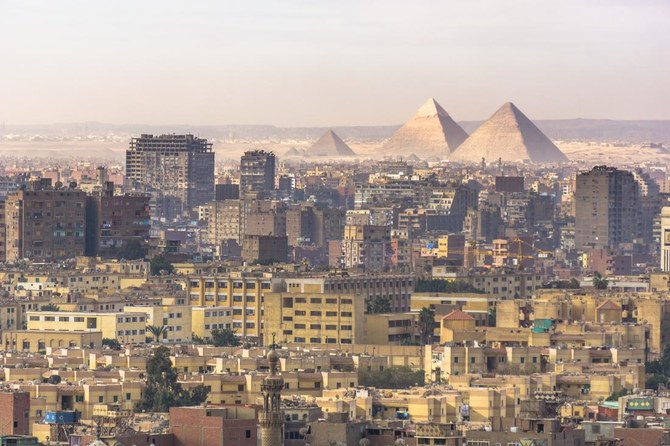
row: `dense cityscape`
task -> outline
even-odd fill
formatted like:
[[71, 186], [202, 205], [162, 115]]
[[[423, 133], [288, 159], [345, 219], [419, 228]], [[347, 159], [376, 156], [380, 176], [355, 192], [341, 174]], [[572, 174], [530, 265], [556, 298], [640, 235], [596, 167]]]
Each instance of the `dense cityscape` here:
[[655, 0], [598, 2], [436, 1], [183, 2], [178, 0], [131, 2], [15, 2], [0, 2], [0, 37], [4, 43], [0, 94], [0, 446], [670, 446], [670, 121], [667, 86], [670, 4]]

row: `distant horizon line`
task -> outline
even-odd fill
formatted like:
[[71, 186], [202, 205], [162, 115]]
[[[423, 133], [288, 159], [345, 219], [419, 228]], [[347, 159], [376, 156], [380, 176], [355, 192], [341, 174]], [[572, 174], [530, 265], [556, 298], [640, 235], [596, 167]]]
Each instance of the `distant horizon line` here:
[[[83, 121], [69, 121], [27, 124], [23, 123], [12, 123], [5, 121], [0, 122], [0, 127], [27, 127], [50, 126], [83, 125], [93, 124], [106, 125], [121, 127], [140, 126], [157, 127], [167, 126], [184, 127], [224, 127], [228, 126], [241, 127], [272, 127], [282, 129], [296, 129], [300, 128], [311, 129], [315, 128], [360, 127], [396, 127], [404, 125], [407, 121], [401, 123], [391, 124], [346, 124], [324, 125], [280, 125], [265, 123], [246, 124], [226, 123], [217, 124], [203, 123], [120, 123], [106, 121], [92, 120], [87, 120]], [[554, 118], [538, 119], [528, 118], [534, 122], [561, 121], [598, 121], [621, 122], [670, 122], [670, 118], [644, 119], [588, 118], [579, 117], [574, 118]], [[459, 120], [453, 119], [458, 123], [482, 123], [490, 118], [483, 118], [485, 119]], [[411, 120], [411, 116], [406, 120]]]

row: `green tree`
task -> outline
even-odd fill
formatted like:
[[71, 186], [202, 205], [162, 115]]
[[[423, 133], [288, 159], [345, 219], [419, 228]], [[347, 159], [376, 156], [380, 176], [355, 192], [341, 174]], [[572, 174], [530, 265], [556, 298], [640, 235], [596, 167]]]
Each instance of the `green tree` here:
[[650, 389], [657, 390], [661, 386], [667, 386], [668, 382], [668, 378], [664, 375], [660, 374], [651, 374], [653, 375], [648, 375], [645, 384], [645, 388]]
[[427, 345], [432, 344], [433, 339], [434, 335], [434, 330], [436, 325], [435, 320], [435, 311], [427, 307], [423, 307], [419, 313], [418, 324], [420, 341], [421, 345]]
[[166, 274], [170, 274], [174, 273], [174, 267], [164, 256], [160, 255], [159, 256], [153, 257], [150, 262], [150, 266], [151, 274], [154, 275]]
[[446, 292], [473, 293], [484, 294], [485, 291], [477, 288], [466, 282], [461, 280], [450, 281], [442, 279], [422, 279], [420, 278], [415, 281], [415, 292]]
[[492, 307], [488, 310], [487, 319], [487, 325], [490, 327], [496, 327], [497, 319], [497, 309], [494, 305], [494, 307]]
[[195, 334], [194, 333], [191, 337], [191, 341], [195, 344], [201, 345], [206, 343], [205, 339], [204, 339], [199, 336]]
[[60, 307], [57, 305], [53, 303], [48, 303], [50, 304], [43, 305], [40, 307], [41, 311], [53, 311], [57, 312], [60, 311]]
[[142, 246], [142, 243], [138, 240], [131, 240], [121, 249], [119, 253], [119, 257], [128, 260], [135, 260], [144, 258], [146, 256], [147, 252], [146, 248]]
[[593, 285], [595, 289], [599, 290], [603, 290], [607, 289], [607, 288], [609, 281], [605, 278], [598, 272], [595, 272], [593, 278]]
[[157, 347], [147, 362], [146, 373], [146, 385], [141, 398], [135, 407], [135, 411], [152, 412], [168, 412], [170, 407], [176, 407], [188, 405], [199, 405], [206, 401], [208, 393], [207, 389], [202, 385], [197, 386], [189, 390], [185, 390], [178, 381], [178, 372], [172, 365], [170, 358], [170, 350], [164, 346]]
[[153, 337], [153, 341], [157, 343], [160, 342], [164, 333], [167, 332], [167, 327], [163, 325], [159, 326], [151, 325], [152, 326], [147, 326], [147, 327], [146, 331], [150, 333]]
[[211, 330], [211, 337], [213, 345], [217, 347], [235, 347], [240, 345], [240, 340], [235, 334], [234, 330], [223, 328], [225, 329], [215, 329]]
[[412, 370], [410, 367], [392, 367], [381, 370], [368, 371], [366, 370], [359, 370], [359, 383], [364, 386], [386, 389], [407, 389], [413, 386], [423, 386], [425, 383], [425, 374], [423, 370]]
[[629, 394], [629, 390], [625, 389], [620, 390], [620, 391], [612, 393], [606, 400], [607, 401], [618, 401], [619, 397], [625, 396]]
[[368, 314], [374, 314], [387, 313], [391, 312], [391, 304], [390, 300], [386, 297], [382, 296], [376, 296], [366, 302], [366, 309]]

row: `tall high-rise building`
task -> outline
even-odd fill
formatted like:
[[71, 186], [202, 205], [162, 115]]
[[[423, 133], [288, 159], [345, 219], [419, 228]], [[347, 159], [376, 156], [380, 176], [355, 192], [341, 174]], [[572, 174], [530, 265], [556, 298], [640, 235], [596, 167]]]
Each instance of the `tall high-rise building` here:
[[85, 249], [85, 230], [86, 226], [85, 209], [86, 194], [82, 190], [67, 188], [52, 188], [50, 179], [33, 182], [27, 190], [18, 190], [8, 195], [5, 204], [6, 234], [6, 261], [12, 262], [27, 258], [34, 260], [49, 261], [67, 259], [84, 255]]
[[134, 194], [114, 195], [114, 183], [107, 181], [100, 193], [89, 195], [86, 200], [86, 256], [93, 256], [135, 258], [142, 257], [146, 250], [146, 243], [149, 238], [150, 227], [149, 196], [144, 194]]
[[241, 159], [240, 172], [240, 194], [244, 194], [248, 192], [273, 192], [275, 185], [275, 153], [258, 150], [245, 152]]
[[215, 196], [214, 181], [214, 154], [211, 143], [204, 139], [195, 137], [191, 134], [183, 135], [163, 135], [157, 136], [144, 134], [137, 138], [133, 138], [126, 153], [126, 174], [128, 182], [152, 194], [158, 201], [175, 200], [170, 206], [162, 206], [163, 210], [158, 217], [172, 218], [190, 211], [195, 207], [213, 200]]
[[343, 265], [346, 269], [355, 268], [362, 269], [367, 272], [372, 271], [379, 271], [390, 265], [392, 252], [391, 246], [390, 227], [386, 226], [360, 225], [346, 225], [344, 229], [344, 238], [342, 243]]
[[670, 271], [670, 207], [663, 207], [661, 211], [661, 269], [666, 272]]
[[640, 205], [638, 185], [632, 173], [614, 168], [603, 166], [597, 166], [590, 171], [581, 173], [577, 175], [575, 194], [575, 245], [577, 249], [602, 248], [608, 247], [615, 248], [622, 243], [632, 242], [637, 235]]

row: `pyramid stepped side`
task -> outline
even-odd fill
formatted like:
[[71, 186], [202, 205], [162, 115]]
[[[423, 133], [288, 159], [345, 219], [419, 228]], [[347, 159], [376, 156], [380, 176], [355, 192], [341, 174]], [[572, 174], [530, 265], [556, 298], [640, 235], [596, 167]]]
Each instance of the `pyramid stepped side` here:
[[356, 154], [340, 137], [331, 130], [329, 130], [307, 150], [306, 154], [309, 156], [355, 156]]
[[481, 162], [482, 158], [491, 162], [499, 160], [510, 162], [528, 161], [540, 163], [557, 163], [569, 160], [553, 142], [548, 139], [535, 125], [532, 121], [528, 118], [512, 103], [506, 103], [474, 132], [452, 155], [450, 159], [458, 161]]
[[428, 157], [433, 156], [441, 156], [446, 158], [448, 154], [457, 148], [467, 138], [467, 134], [432, 97], [416, 112], [414, 116], [395, 132], [392, 136], [382, 147], [382, 152], [386, 155], [395, 155], [413, 152], [420, 156]]

